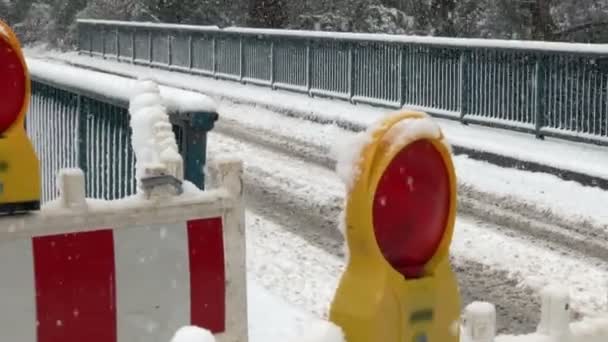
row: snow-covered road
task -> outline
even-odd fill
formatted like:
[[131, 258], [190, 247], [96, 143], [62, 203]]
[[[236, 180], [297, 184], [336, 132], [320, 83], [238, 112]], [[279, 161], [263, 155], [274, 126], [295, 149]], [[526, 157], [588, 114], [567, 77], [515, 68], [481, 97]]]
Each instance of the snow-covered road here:
[[[574, 311], [589, 313], [603, 310], [606, 304], [605, 287], [608, 274], [606, 239], [606, 217], [601, 216], [600, 205], [590, 199], [608, 199], [605, 192], [558, 180], [552, 176], [503, 169], [458, 155], [455, 159], [459, 180], [460, 209], [452, 251], [452, 258], [465, 304], [475, 300], [486, 300], [497, 304], [499, 331], [511, 333], [529, 332], [536, 327], [539, 308], [535, 290], [550, 281], [571, 285]], [[342, 238], [337, 229], [337, 221], [344, 195], [344, 187], [332, 170], [334, 161], [330, 148], [336, 140], [348, 138], [352, 133], [330, 125], [321, 125], [290, 118], [258, 108], [223, 101], [220, 108], [221, 119], [209, 137], [209, 158], [228, 153], [244, 159], [247, 203], [248, 266], [258, 282], [287, 301], [319, 316], [324, 316], [343, 267]], [[586, 197], [586, 204], [576, 203]]]

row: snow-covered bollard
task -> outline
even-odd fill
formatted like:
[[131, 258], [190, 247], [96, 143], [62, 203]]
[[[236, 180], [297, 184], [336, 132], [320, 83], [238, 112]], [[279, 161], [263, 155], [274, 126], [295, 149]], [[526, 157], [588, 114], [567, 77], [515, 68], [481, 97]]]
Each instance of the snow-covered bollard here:
[[541, 316], [537, 331], [540, 334], [548, 336], [552, 338], [554, 342], [567, 342], [571, 340], [570, 335], [570, 299], [568, 289], [557, 285], [551, 285], [544, 288], [541, 292]]
[[[181, 192], [181, 182], [183, 178], [183, 159], [179, 153], [175, 137], [166, 108], [163, 102], [158, 85], [151, 79], [141, 79], [135, 84], [133, 96], [131, 100], [129, 109], [131, 116], [130, 124], [132, 129], [132, 145], [136, 159], [136, 174], [139, 193], [143, 192], [149, 198], [149, 189], [144, 189], [143, 179], [149, 176], [149, 165], [159, 164], [163, 166], [162, 176], [165, 181], [174, 184], [178, 184], [180, 188], [178, 192]], [[150, 180], [149, 184], [157, 184], [158, 178]]]
[[216, 341], [214, 337], [208, 330], [204, 329], [194, 326], [184, 326], [177, 331], [172, 338], [170, 342], [214, 342]]
[[464, 320], [464, 333], [470, 342], [493, 342], [496, 334], [496, 311], [493, 304], [485, 302], [474, 302], [465, 307]]
[[59, 197], [59, 201], [62, 207], [68, 209], [85, 209], [87, 206], [85, 196], [85, 176], [83, 171], [78, 168], [72, 168], [70, 169], [61, 169], [57, 176], [57, 186], [60, 194]]

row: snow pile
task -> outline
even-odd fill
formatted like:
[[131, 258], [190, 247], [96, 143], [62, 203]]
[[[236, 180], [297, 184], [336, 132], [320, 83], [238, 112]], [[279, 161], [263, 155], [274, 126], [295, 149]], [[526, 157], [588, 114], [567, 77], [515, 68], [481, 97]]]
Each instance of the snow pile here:
[[[307, 331], [301, 334], [301, 336], [290, 339], [290, 342], [346, 342], [341, 328], [330, 322], [326, 321], [316, 321], [308, 327]], [[175, 333], [170, 342], [215, 342], [216, 340], [212, 333], [207, 330], [206, 329], [194, 326], [184, 326]], [[263, 341], [267, 342], [271, 341]]]
[[166, 108], [163, 103], [158, 85], [151, 79], [142, 79], [136, 83], [133, 97], [130, 102], [130, 123], [132, 130], [132, 145], [136, 158], [136, 176], [138, 180], [138, 191], [141, 191], [141, 185], [139, 181], [148, 174], [149, 169], [159, 170], [163, 173], [171, 175], [181, 180], [183, 179], [183, 164], [182, 157], [178, 152], [178, 148]]
[[327, 321], [323, 321], [319, 320], [309, 326], [307, 331], [297, 338], [292, 339], [292, 342], [346, 342], [345, 338], [341, 328], [331, 322]]
[[208, 330], [194, 326], [184, 326], [177, 331], [172, 338], [170, 342], [214, 342], [216, 341], [214, 337]]

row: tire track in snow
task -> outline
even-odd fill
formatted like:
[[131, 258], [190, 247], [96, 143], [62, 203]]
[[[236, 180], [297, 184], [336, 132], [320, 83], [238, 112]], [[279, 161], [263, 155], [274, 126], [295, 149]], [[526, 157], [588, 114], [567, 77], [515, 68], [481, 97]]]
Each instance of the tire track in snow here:
[[[483, 191], [472, 184], [459, 183], [459, 213], [480, 218], [487, 222], [510, 228], [517, 232], [545, 242], [565, 251], [578, 253], [585, 258], [591, 258], [601, 262], [608, 260], [608, 230], [586, 221], [575, 218], [562, 217], [535, 207], [528, 203], [523, 203], [512, 197], [489, 193]], [[329, 170], [333, 170], [335, 166], [335, 160], [328, 155], [329, 149], [321, 143], [310, 143], [301, 139], [288, 137], [271, 131], [242, 125], [236, 121], [228, 119], [218, 123], [216, 131], [226, 136], [236, 137], [253, 145], [259, 146], [278, 154], [290, 156], [299, 160], [303, 160]]]

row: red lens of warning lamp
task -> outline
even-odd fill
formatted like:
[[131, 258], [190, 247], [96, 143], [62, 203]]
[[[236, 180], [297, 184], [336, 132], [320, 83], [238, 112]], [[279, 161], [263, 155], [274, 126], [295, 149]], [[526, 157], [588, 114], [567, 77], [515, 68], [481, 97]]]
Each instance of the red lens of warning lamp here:
[[418, 140], [397, 153], [385, 170], [379, 181], [374, 197], [373, 208], [373, 223], [376, 240], [384, 257], [392, 267], [408, 279], [423, 277], [425, 266], [435, 254], [443, 238], [450, 212], [450, 183], [449, 174], [440, 151], [428, 140]]
[[6, 132], [14, 123], [18, 118], [22, 110], [26, 94], [26, 82], [25, 69], [20, 54], [17, 52], [16, 47], [12, 47], [7, 37], [3, 36], [0, 32], [0, 134]]

